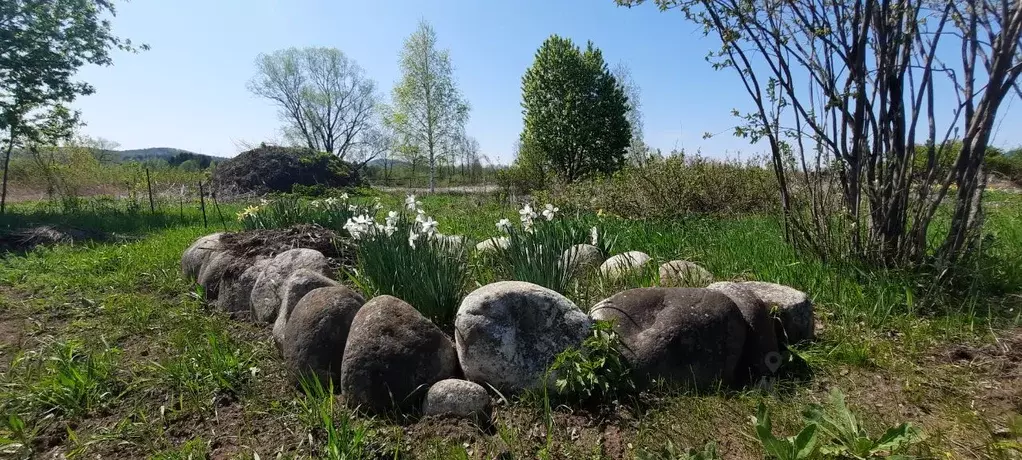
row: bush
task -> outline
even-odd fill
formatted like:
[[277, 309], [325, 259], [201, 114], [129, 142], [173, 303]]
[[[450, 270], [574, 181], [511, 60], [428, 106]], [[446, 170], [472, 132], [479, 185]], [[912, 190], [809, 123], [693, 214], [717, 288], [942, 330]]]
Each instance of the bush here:
[[666, 158], [653, 158], [645, 165], [626, 168], [610, 178], [593, 180], [569, 185], [556, 185], [550, 188], [550, 198], [573, 210], [601, 210], [625, 217], [642, 218], [670, 218], [693, 214], [733, 215], [767, 213], [778, 208], [778, 191], [774, 174], [755, 161], [719, 161], [696, 156], [673, 155]]
[[610, 322], [596, 321], [591, 328], [591, 333], [579, 347], [570, 348], [560, 353], [550, 367], [549, 372], [554, 375], [557, 392], [560, 396], [582, 403], [598, 401], [612, 401], [635, 389], [630, 372], [619, 350], [620, 341]]
[[1022, 186], [1022, 151], [1015, 150], [1003, 155], [999, 155], [987, 158], [987, 164], [989, 171], [1001, 176], [1017, 185]]

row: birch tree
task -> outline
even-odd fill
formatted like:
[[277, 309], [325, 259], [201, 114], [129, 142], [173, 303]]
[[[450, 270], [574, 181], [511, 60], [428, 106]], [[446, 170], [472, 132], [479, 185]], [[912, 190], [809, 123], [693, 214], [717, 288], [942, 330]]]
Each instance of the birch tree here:
[[437, 162], [461, 135], [468, 117], [469, 107], [457, 87], [453, 74], [453, 68], [448, 50], [439, 48], [436, 32], [429, 23], [422, 21], [415, 32], [406, 39], [400, 57], [402, 77], [393, 90], [393, 125], [400, 134], [404, 142], [403, 149], [420, 153], [427, 162], [429, 170], [429, 191], [434, 192]]

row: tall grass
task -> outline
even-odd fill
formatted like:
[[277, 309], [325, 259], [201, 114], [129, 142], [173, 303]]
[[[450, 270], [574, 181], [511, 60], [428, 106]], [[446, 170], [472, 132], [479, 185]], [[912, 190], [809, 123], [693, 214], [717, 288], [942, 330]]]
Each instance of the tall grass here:
[[260, 206], [249, 206], [237, 214], [241, 226], [246, 230], [276, 228], [283, 228], [301, 224], [317, 224], [324, 227], [340, 231], [348, 220], [361, 215], [375, 216], [376, 207], [353, 203], [345, 194], [341, 199], [333, 198], [320, 199], [309, 201], [295, 195], [283, 195], [271, 200], [265, 200]]
[[318, 437], [322, 443], [321, 458], [333, 460], [354, 460], [369, 457], [367, 437], [368, 431], [364, 426], [356, 423], [347, 411], [336, 411], [333, 383], [326, 388], [317, 377], [302, 377], [300, 383], [304, 396], [299, 402], [305, 423], [311, 430], [310, 436]]
[[551, 221], [539, 221], [528, 229], [516, 226], [506, 226], [509, 243], [506, 247], [498, 247], [494, 261], [496, 274], [503, 279], [523, 281], [539, 285], [563, 294], [567, 293], [572, 284], [582, 272], [576, 260], [577, 252], [566, 252], [571, 246], [589, 241], [589, 230], [572, 220], [558, 219]]
[[72, 417], [86, 415], [110, 403], [119, 397], [122, 386], [116, 377], [115, 372], [120, 350], [108, 347], [97, 352], [88, 352], [81, 343], [74, 341], [53, 343], [47, 355], [23, 355], [12, 363], [12, 373], [6, 377], [13, 380], [12, 384], [0, 393], [4, 400], [0, 404], [4, 417], [26, 412], [38, 414], [56, 414]]

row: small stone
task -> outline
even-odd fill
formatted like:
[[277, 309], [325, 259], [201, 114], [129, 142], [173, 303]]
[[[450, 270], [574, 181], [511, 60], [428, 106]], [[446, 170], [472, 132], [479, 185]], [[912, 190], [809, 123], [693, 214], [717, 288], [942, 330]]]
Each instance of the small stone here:
[[597, 269], [604, 261], [603, 255], [598, 247], [588, 244], [577, 244], [565, 250], [561, 258], [560, 263], [562, 267], [572, 267], [577, 272], [582, 273]]
[[423, 415], [427, 416], [434, 415], [454, 415], [460, 417], [472, 419], [481, 424], [485, 424], [490, 420], [491, 408], [491, 400], [489, 395], [481, 385], [470, 381], [455, 379], [446, 379], [433, 384], [428, 391], [423, 406]]
[[683, 260], [675, 260], [665, 263], [659, 267], [659, 273], [660, 285], [664, 287], [704, 287], [713, 282], [713, 275], [706, 269], [694, 263]]
[[506, 249], [510, 246], [510, 242], [509, 238], [503, 236], [490, 238], [479, 243], [475, 246], [477, 251], [483, 253], [495, 251], [498, 249]]
[[631, 251], [616, 255], [606, 260], [600, 267], [600, 271], [603, 276], [612, 281], [616, 281], [631, 276], [638, 276], [642, 274], [645, 265], [651, 261], [650, 256], [640, 251]]

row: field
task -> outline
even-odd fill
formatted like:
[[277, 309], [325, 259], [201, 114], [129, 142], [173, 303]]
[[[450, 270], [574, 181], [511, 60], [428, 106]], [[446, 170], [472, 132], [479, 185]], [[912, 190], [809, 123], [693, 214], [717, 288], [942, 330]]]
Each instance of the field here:
[[[794, 253], [784, 241], [778, 220], [774, 216], [690, 217], [665, 220], [629, 220], [601, 213], [572, 216], [597, 222], [606, 236], [615, 238], [615, 252], [640, 249], [660, 261], [681, 258], [701, 263], [719, 279], [767, 280], [808, 292], [816, 306], [819, 339], [794, 350], [809, 366], [797, 376], [779, 379], [769, 389], [684, 391], [663, 388], [593, 406], [549, 405], [542, 394], [527, 394], [497, 403], [493, 426], [478, 427], [468, 421], [397, 415], [371, 418], [349, 413], [331, 398], [302, 391], [284, 371], [267, 328], [232, 320], [201, 303], [191, 282], [180, 276], [180, 253], [200, 235], [239, 227], [234, 217], [245, 203], [222, 205], [223, 222], [214, 210], [206, 225], [195, 207], [169, 208], [157, 216], [105, 207], [85, 207], [75, 215], [64, 215], [36, 201], [15, 204], [3, 227], [57, 222], [112, 234], [108, 240], [40, 248], [1, 256], [0, 282], [0, 456], [52, 458], [341, 458], [345, 452], [380, 458], [686, 458], [684, 451], [713, 444], [721, 458], [763, 458], [765, 452], [750, 420], [762, 402], [769, 409], [777, 436], [793, 436], [803, 428], [802, 411], [840, 388], [865, 430], [875, 437], [905, 421], [921, 429], [922, 437], [909, 452], [924, 458], [1019, 458], [1022, 430], [1022, 195], [991, 192], [988, 197], [987, 239], [973, 277], [955, 286], [932, 291], [928, 280], [912, 274], [817, 262]], [[423, 206], [440, 224], [440, 231], [479, 241], [495, 235], [499, 218], [516, 218], [518, 206], [491, 194], [445, 195], [422, 197]], [[583, 310], [612, 292], [599, 289], [571, 296]], [[398, 207], [405, 197], [368, 192], [381, 197], [385, 209]]]

